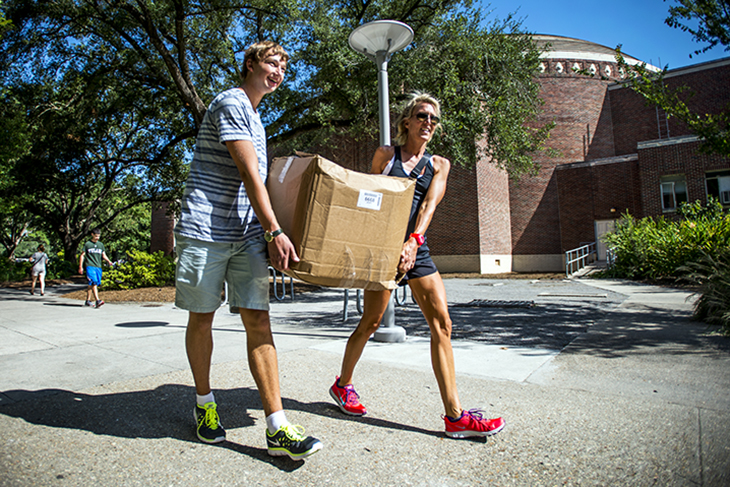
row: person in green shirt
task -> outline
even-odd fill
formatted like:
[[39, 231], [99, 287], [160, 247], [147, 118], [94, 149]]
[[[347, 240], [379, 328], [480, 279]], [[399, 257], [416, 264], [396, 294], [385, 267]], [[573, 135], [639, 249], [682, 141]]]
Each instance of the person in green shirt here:
[[91, 231], [91, 240], [85, 243], [79, 261], [79, 268], [78, 272], [81, 274], [86, 273], [88, 279], [87, 298], [85, 302], [85, 306], [92, 306], [91, 298], [93, 293], [96, 308], [103, 305], [104, 301], [100, 300], [98, 293], [98, 288], [101, 284], [102, 274], [102, 265], [105, 260], [111, 267], [113, 264], [106, 254], [104, 244], [99, 241], [101, 231], [98, 227]]

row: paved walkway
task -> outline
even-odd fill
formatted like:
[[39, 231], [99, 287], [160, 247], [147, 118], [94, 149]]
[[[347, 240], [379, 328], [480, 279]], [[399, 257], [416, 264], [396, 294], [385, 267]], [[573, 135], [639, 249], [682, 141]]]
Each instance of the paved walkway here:
[[487, 440], [452, 440], [444, 437], [439, 394], [430, 368], [427, 327], [409, 298], [396, 312], [397, 323], [407, 329], [408, 339], [400, 344], [369, 343], [356, 372], [356, 386], [370, 414], [362, 418], [344, 417], [332, 403], [326, 391], [337, 374], [345, 342], [358, 319], [353, 292], [347, 321], [342, 321], [342, 291], [322, 290], [271, 304], [284, 402], [288, 418], [322, 440], [325, 449], [303, 462], [270, 458], [265, 451], [263, 411], [245, 359], [245, 334], [238, 317], [223, 308], [216, 314], [213, 383], [229, 441], [219, 446], [202, 445], [195, 439], [192, 420], [193, 388], [184, 350], [185, 312], [167, 304], [112, 304], [94, 310], [58, 295], [63, 289], [50, 288], [43, 299], [24, 290], [0, 289], [0, 486], [162, 485], [434, 485], [649, 485], [730, 486], [730, 342], [703, 324], [693, 323], [688, 292], [618, 281], [596, 280], [537, 281], [448, 279], [446, 283], [455, 328], [453, 333], [459, 392], [464, 408], [480, 407], [507, 420], [505, 431]]

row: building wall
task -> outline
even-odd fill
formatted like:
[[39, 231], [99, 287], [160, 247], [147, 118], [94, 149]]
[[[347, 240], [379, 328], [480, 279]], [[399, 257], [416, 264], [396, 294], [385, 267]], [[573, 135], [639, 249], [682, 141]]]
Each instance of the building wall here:
[[570, 169], [561, 169], [556, 172], [560, 205], [560, 223], [561, 251], [571, 250], [594, 240], [594, 227], [595, 201], [592, 189], [594, 182], [593, 167], [588, 164]]
[[662, 176], [684, 174], [687, 184], [687, 198], [689, 202], [699, 200], [701, 204], [706, 204], [707, 200], [705, 181], [705, 175], [707, 171], [726, 169], [730, 169], [730, 158], [720, 156], [716, 154], [707, 154], [700, 151], [701, 142], [692, 137], [640, 143], [638, 152], [639, 162], [639, 176], [641, 183], [642, 204], [644, 209], [644, 215], [655, 217], [664, 214], [661, 203], [660, 180]]
[[512, 250], [513, 254], [531, 255], [536, 254], [554, 254], [560, 252], [560, 224], [558, 208], [558, 197], [556, 180], [554, 174], [556, 164], [544, 163], [540, 166], [538, 175], [533, 177], [524, 177], [517, 181], [512, 181], [510, 185], [510, 201]]
[[445, 195], [435, 212], [427, 233], [429, 247], [433, 255], [452, 256], [479, 256], [480, 231], [479, 210], [479, 203], [477, 197], [477, 179], [475, 169], [467, 169], [452, 163]]
[[613, 119], [613, 138], [615, 142], [615, 155], [636, 154], [638, 142], [644, 140], [654, 140], [659, 138], [656, 109], [647, 105], [643, 98], [631, 90], [620, 85], [614, 85], [608, 89]]
[[485, 161], [476, 167], [477, 193], [477, 203], [479, 215], [479, 252], [480, 256], [478, 268], [479, 273], [497, 273], [510, 272], [512, 268], [512, 252], [509, 182], [507, 171], [498, 168], [495, 164]]
[[[700, 64], [692, 67], [669, 71], [665, 78], [668, 89], [674, 90], [682, 86], [688, 86], [692, 88], [681, 96], [693, 112], [701, 114], [717, 114], [728, 107], [730, 103], [730, 59], [723, 62], [714, 62]], [[673, 137], [693, 135], [685, 125], [674, 118], [669, 118], [669, 136]], [[707, 67], [709, 63], [713, 67]]]
[[[664, 126], [660, 127], [660, 123], [666, 120], [662, 111], [657, 111], [657, 107], [648, 105], [643, 97], [624, 85], [616, 84], [609, 87], [610, 108], [613, 116], [613, 138], [615, 142], [616, 155], [632, 154], [637, 152], [637, 147], [639, 142], [693, 135], [686, 126], [674, 118], [668, 118], [668, 134]], [[730, 60], [713, 63], [711, 67], [706, 64], [676, 70], [668, 72], [665, 78], [667, 89], [673, 91], [682, 86], [691, 87], [681, 96], [692, 112], [703, 114], [707, 113], [718, 114], [730, 104]]]
[[643, 213], [638, 164], [638, 157], [633, 155], [628, 157], [618, 157], [561, 166], [557, 172], [560, 204], [561, 238], [563, 252], [575, 248], [587, 243], [595, 241], [594, 221], [615, 219], [626, 213], [640, 217]]
[[[606, 88], [613, 78], [599, 75], [593, 77], [577, 73], [573, 69], [586, 70], [593, 66], [595, 70], [606, 73], [606, 66], [613, 77], [618, 73], [615, 63], [602, 63], [564, 59], [550, 59], [542, 62], [545, 69], [538, 79], [541, 87], [541, 96], [545, 102], [539, 123], [556, 122], [548, 143], [554, 154], [537, 154], [535, 160], [540, 166], [539, 173], [533, 177], [523, 177], [510, 183], [510, 211], [513, 261], [515, 270], [561, 270], [563, 265], [560, 256], [566, 249], [562, 242], [560, 202], [557, 177], [554, 171], [560, 166], [581, 161], [614, 156], [614, 148], [611, 107], [606, 95]], [[539, 263], [543, 255], [544, 266]]]

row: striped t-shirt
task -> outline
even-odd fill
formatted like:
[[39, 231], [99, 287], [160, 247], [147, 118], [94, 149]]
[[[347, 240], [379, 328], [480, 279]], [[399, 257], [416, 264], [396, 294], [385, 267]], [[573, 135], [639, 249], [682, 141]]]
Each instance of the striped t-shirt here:
[[208, 107], [196, 140], [196, 146], [182, 201], [181, 217], [175, 228], [175, 233], [186, 237], [209, 242], [237, 243], [263, 233], [247, 195], [237, 167], [225, 145], [226, 141], [247, 140], [253, 143], [258, 160], [260, 178], [265, 182], [267, 174], [266, 134], [258, 113], [253, 108], [245, 92], [238, 87], [219, 94]]

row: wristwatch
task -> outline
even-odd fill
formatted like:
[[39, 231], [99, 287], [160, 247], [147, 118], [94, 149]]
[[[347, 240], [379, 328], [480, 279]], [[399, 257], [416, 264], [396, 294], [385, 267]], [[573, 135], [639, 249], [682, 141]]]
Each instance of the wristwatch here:
[[415, 239], [419, 247], [423, 245], [425, 241], [425, 239], [424, 235], [416, 233], [412, 233], [411, 232], [410, 237]]
[[266, 242], [271, 242], [279, 235], [283, 233], [283, 229], [279, 227], [279, 229], [272, 231], [274, 232], [265, 231], [264, 236]]

